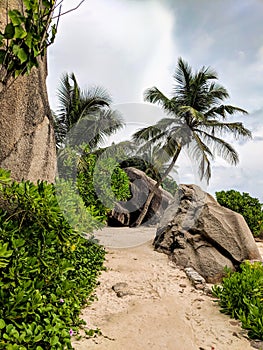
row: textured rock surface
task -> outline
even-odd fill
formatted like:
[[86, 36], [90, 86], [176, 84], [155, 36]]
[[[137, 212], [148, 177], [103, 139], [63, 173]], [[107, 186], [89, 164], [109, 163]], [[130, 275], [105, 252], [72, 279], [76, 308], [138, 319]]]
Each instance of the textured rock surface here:
[[[143, 206], [147, 198], [149, 192], [154, 186], [156, 182], [152, 179], [148, 177], [145, 173], [135, 168], [131, 167], [124, 169], [128, 176], [131, 182], [131, 187], [132, 197], [129, 201], [125, 202], [118, 202], [115, 207], [113, 211], [109, 214], [109, 218], [108, 222], [110, 226], [131, 226], [134, 224], [140, 213], [140, 210]], [[147, 214], [142, 224], [149, 225], [153, 225], [159, 222], [161, 216], [171, 200], [173, 198], [171, 194], [164, 190], [160, 188], [157, 192], [152, 201]]]
[[219, 205], [215, 199], [196, 185], [180, 185], [177, 193], [174, 199], [168, 207], [163, 215], [158, 228], [154, 242], [155, 249], [170, 255], [173, 260], [179, 265], [185, 267], [192, 267], [205, 278], [207, 282], [213, 283], [218, 282], [222, 279], [224, 267], [227, 266], [234, 270], [244, 259], [249, 259], [262, 260], [253, 237], [243, 217], [239, 214]]
[[[46, 60], [39, 61], [39, 69], [33, 69], [29, 76], [19, 77], [7, 90], [0, 86], [0, 166], [11, 170], [13, 179], [20, 180], [23, 178], [36, 182], [37, 179], [42, 179], [51, 182], [54, 180], [56, 168], [56, 153], [54, 135], [51, 119], [51, 113], [48, 101], [46, 86], [46, 79], [47, 73]], [[6, 11], [7, 0], [0, 1], [0, 28], [2, 29], [6, 22]], [[15, 0], [9, 0], [8, 3], [9, 8], [18, 8], [21, 1]]]

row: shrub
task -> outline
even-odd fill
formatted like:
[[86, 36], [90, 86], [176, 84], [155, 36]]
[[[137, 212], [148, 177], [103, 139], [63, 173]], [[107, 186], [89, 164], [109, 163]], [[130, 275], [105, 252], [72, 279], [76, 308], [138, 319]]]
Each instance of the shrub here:
[[107, 214], [114, 206], [116, 200], [127, 200], [130, 196], [129, 179], [126, 173], [121, 169], [119, 164], [112, 154], [107, 153], [107, 150], [101, 154], [100, 152], [90, 153], [88, 148], [85, 145], [76, 150], [70, 147], [66, 147], [60, 154], [58, 164], [60, 177], [70, 182], [72, 188], [74, 181], [76, 184], [76, 189], [83, 201], [86, 207], [91, 214], [95, 215], [100, 222], [106, 222], [107, 218]]
[[222, 285], [213, 286], [212, 290], [214, 296], [218, 298], [217, 302], [219, 303], [222, 312], [229, 315], [233, 318], [239, 319], [242, 323], [242, 327], [248, 330], [249, 337], [263, 340], [263, 306], [262, 302], [263, 296], [263, 267], [261, 262], [251, 263], [247, 261], [241, 264], [241, 272], [233, 272], [230, 270], [226, 270], [227, 276], [223, 278]]
[[[0, 198], [1, 202], [0, 217], [0, 349], [11, 350], [24, 350], [72, 349], [70, 337], [72, 332], [71, 328], [76, 331], [83, 321], [79, 318], [80, 310], [90, 299], [97, 282], [97, 278], [103, 266], [105, 252], [103, 248], [91, 240], [87, 240], [66, 221], [58, 204], [53, 185], [41, 181], [36, 185], [28, 181], [19, 183], [10, 181], [9, 173], [0, 168]], [[71, 196], [64, 196], [64, 205], [72, 200]]]
[[176, 182], [172, 177], [168, 176], [169, 177], [166, 177], [161, 186], [162, 186], [164, 190], [168, 191], [170, 193], [174, 196], [178, 188], [178, 186]]
[[255, 237], [259, 236], [263, 229], [263, 218], [262, 205], [257, 198], [253, 198], [247, 193], [241, 193], [237, 191], [233, 190], [225, 191], [216, 192], [216, 198], [219, 204], [241, 214], [244, 218], [248, 225], [252, 233]]
[[97, 155], [90, 153], [83, 153], [81, 160], [81, 166], [78, 174], [77, 185], [79, 192], [87, 207], [91, 205], [95, 206], [99, 212], [99, 215], [103, 216], [104, 214], [106, 220], [106, 215], [114, 206], [116, 200], [127, 200], [130, 196], [130, 182], [127, 175], [120, 167], [118, 162], [112, 157], [108, 157], [107, 155], [98, 157]]

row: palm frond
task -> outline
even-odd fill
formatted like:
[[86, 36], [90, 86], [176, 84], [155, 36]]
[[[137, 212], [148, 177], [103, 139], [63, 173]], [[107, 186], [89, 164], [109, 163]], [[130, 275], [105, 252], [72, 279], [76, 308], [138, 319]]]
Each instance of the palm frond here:
[[165, 130], [169, 130], [173, 125], [182, 125], [182, 123], [180, 119], [180, 116], [176, 114], [171, 118], [163, 118], [158, 121], [155, 125], [158, 128], [163, 131]]
[[207, 118], [211, 117], [215, 117], [219, 115], [224, 119], [226, 119], [228, 115], [232, 115], [236, 113], [248, 114], [249, 113], [245, 110], [238, 107], [233, 106], [229, 105], [222, 105], [218, 106], [215, 106], [208, 110], [205, 114], [205, 115]]
[[211, 82], [207, 92], [207, 96], [208, 106], [211, 106], [217, 104], [225, 99], [229, 97], [229, 95], [227, 91], [223, 86], [218, 84], [214, 82]]
[[176, 70], [173, 76], [177, 84], [174, 88], [175, 93], [176, 93], [182, 89], [187, 92], [188, 91], [190, 90], [190, 83], [193, 77], [192, 72], [192, 70], [189, 64], [180, 57], [179, 57]]
[[209, 144], [212, 149], [213, 154], [214, 153], [232, 165], [236, 165], [239, 162], [239, 158], [237, 153], [235, 149], [228, 143], [220, 138], [217, 137], [206, 132], [201, 130], [197, 130], [197, 131], [207, 144]]
[[100, 86], [93, 86], [88, 89], [83, 90], [81, 93], [81, 100], [86, 100], [90, 101], [90, 104], [94, 104], [96, 103], [100, 106], [110, 106], [112, 103], [112, 99], [110, 95], [106, 89]]
[[190, 120], [187, 120], [187, 118], [185, 118], [188, 123], [188, 125], [192, 125], [195, 122], [201, 123], [205, 121], [206, 119], [203, 113], [190, 106], [181, 106], [179, 109], [179, 115], [182, 115], [186, 113], [192, 117]]
[[249, 129], [245, 128], [241, 122], [225, 123], [227, 122], [220, 122], [216, 120], [209, 120], [198, 126], [199, 129], [206, 130], [210, 131], [213, 134], [217, 133], [221, 135], [227, 134], [231, 134], [237, 139], [238, 137], [251, 138], [252, 136], [251, 132]]
[[213, 154], [209, 147], [204, 143], [196, 133], [193, 133], [193, 136], [191, 141], [187, 146], [188, 152], [189, 150], [189, 155], [192, 160], [198, 167], [198, 173], [200, 177], [201, 181], [204, 177], [208, 183], [211, 176], [211, 167], [210, 163], [209, 156], [213, 159]]
[[217, 73], [209, 67], [203, 67], [198, 71], [194, 73], [188, 63], [179, 57], [176, 70], [173, 76], [175, 80], [176, 84], [173, 90], [173, 95], [171, 99], [167, 97], [156, 87], [146, 90], [145, 95], [145, 99], [149, 102], [159, 104], [163, 109], [168, 117], [161, 120], [151, 127], [145, 128], [134, 134], [133, 139], [142, 144], [142, 149], [146, 149], [156, 144], [160, 143], [160, 147], [166, 151], [171, 157], [176, 150], [176, 148], [185, 147], [189, 149], [192, 157], [199, 162], [199, 173], [200, 177], [209, 180], [211, 173], [210, 159], [213, 159], [214, 153], [224, 158], [232, 164], [236, 164], [238, 160], [237, 154], [231, 145], [220, 138], [220, 135], [230, 134], [237, 138], [240, 137], [251, 137], [251, 132], [239, 122], [228, 123], [224, 122], [226, 118], [237, 113], [247, 113], [244, 109], [229, 105], [222, 104], [222, 101], [229, 97], [227, 90], [221, 85], [216, 82], [218, 78]]
[[154, 140], [156, 138], [162, 137], [162, 135], [165, 135], [165, 132], [161, 132], [160, 128], [155, 125], [153, 125], [139, 130], [132, 135], [132, 140], [135, 142], [142, 142], [150, 140]]
[[207, 67], [203, 66], [198, 72], [196, 72], [193, 78], [193, 80], [197, 82], [197, 83], [200, 87], [206, 84], [208, 80], [217, 80], [218, 78], [217, 72], [213, 69], [211, 67]]
[[64, 74], [61, 79], [57, 94], [58, 94], [59, 106], [58, 110], [55, 114], [55, 120], [57, 136], [60, 140], [67, 137], [66, 143], [75, 144], [79, 144], [83, 142], [91, 143], [93, 147], [104, 140], [106, 136], [108, 136], [121, 128], [124, 123], [122, 118], [117, 111], [112, 111], [110, 105], [112, 100], [107, 90], [99, 86], [95, 86], [91, 87], [87, 90], [81, 90], [78, 84], [74, 73], [69, 74]]
[[166, 112], [174, 112], [174, 111], [176, 107], [175, 101], [171, 100], [164, 95], [158, 88], [154, 87], [147, 89], [144, 93], [144, 100], [148, 102], [157, 104], [161, 106]]

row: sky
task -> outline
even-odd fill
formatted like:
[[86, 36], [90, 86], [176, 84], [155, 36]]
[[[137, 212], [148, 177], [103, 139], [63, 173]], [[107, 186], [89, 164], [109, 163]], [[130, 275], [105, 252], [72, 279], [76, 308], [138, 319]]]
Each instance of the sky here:
[[[122, 112], [127, 125], [123, 131], [116, 135], [114, 140], [127, 139], [135, 130], [152, 124], [164, 115], [158, 108], [143, 101], [143, 93], [148, 87], [156, 86], [170, 98], [174, 82], [173, 77], [178, 57], [182, 57], [196, 70], [208, 65], [217, 71], [220, 83], [228, 90], [231, 98], [225, 102], [240, 107], [250, 112], [245, 116], [230, 117], [228, 121], [241, 120], [246, 127], [252, 131], [253, 138], [247, 141], [228, 139], [239, 154], [240, 161], [238, 166], [231, 166], [217, 157], [212, 163], [212, 174], [209, 184], [199, 181], [195, 167], [185, 151], [179, 156], [176, 179], [180, 183], [196, 183], [213, 195], [216, 191], [234, 189], [241, 192], [248, 192], [251, 196], [259, 198], [263, 203], [263, 33], [262, 29], [263, 13], [263, 0], [105, 0], [86, 0], [78, 9], [65, 15], [60, 19], [57, 37], [54, 44], [48, 50], [48, 75], [47, 84], [50, 103], [53, 110], [58, 107], [56, 93], [62, 73], [74, 72], [81, 87], [85, 88], [95, 85], [103, 86], [109, 91], [115, 103], [114, 107]], [[64, 0], [63, 11], [73, 8], [78, 4], [79, 0]]]

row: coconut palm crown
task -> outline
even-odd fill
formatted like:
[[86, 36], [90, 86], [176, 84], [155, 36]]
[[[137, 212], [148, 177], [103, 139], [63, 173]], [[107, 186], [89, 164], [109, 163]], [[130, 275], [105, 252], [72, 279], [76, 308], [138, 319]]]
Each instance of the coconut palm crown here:
[[[157, 189], [159, 186], [172, 169], [183, 147], [187, 148], [193, 161], [197, 162], [200, 178], [205, 178], [208, 182], [211, 176], [211, 166], [210, 162], [216, 155], [221, 157], [231, 164], [236, 165], [238, 162], [238, 155], [234, 148], [222, 138], [227, 134], [231, 134], [237, 137], [251, 137], [251, 132], [243, 126], [242, 122], [226, 122], [227, 117], [238, 113], [247, 114], [246, 110], [221, 103], [230, 96], [227, 91], [223, 86], [216, 83], [217, 78], [217, 73], [209, 67], [203, 67], [195, 73], [186, 61], [179, 57], [176, 70], [174, 76], [175, 84], [173, 90], [173, 96], [170, 98], [166, 97], [157, 87], [153, 87], [146, 90], [144, 94], [145, 101], [159, 105], [168, 116], [162, 119], [152, 126], [137, 131], [133, 136], [133, 140], [141, 144], [143, 148], [147, 148], [151, 145], [159, 143], [163, 151], [169, 154], [171, 161], [161, 180], [156, 185]], [[140, 225], [141, 218], [136, 222]], [[151, 193], [148, 198], [153, 197]], [[147, 199], [145, 206], [147, 206], [148, 201]]]
[[238, 161], [238, 155], [232, 146], [221, 138], [225, 134], [233, 134], [236, 138], [241, 137], [251, 137], [251, 132], [243, 126], [242, 122], [226, 122], [228, 115], [232, 115], [238, 112], [244, 114], [248, 114], [245, 110], [234, 106], [222, 104], [222, 101], [229, 97], [227, 90], [222, 86], [215, 82], [218, 78], [216, 72], [210, 68], [202, 67], [198, 72], [194, 73], [189, 65], [180, 57], [174, 77], [176, 84], [173, 90], [173, 95], [171, 99], [167, 97], [156, 87], [151, 88], [146, 90], [144, 94], [145, 101], [160, 105], [168, 117], [162, 119], [154, 125], [140, 130], [133, 135], [133, 141], [144, 143], [144, 148], [161, 141], [163, 148], [172, 158], [179, 147], [187, 147], [194, 160], [199, 163], [199, 172], [201, 179], [205, 177], [209, 181], [211, 173], [210, 159], [217, 155], [223, 158], [231, 164], [237, 165]]
[[112, 100], [109, 94], [104, 88], [96, 86], [92, 87], [87, 90], [81, 90], [74, 74], [69, 74], [65, 73], [61, 79], [57, 94], [59, 103], [59, 107], [56, 113], [53, 114], [54, 120], [54, 124], [57, 147], [60, 148], [67, 143], [81, 144], [83, 142], [89, 145], [90, 149], [94, 149], [103, 141], [105, 137], [112, 134], [123, 127], [123, 121], [119, 112], [111, 109]]

